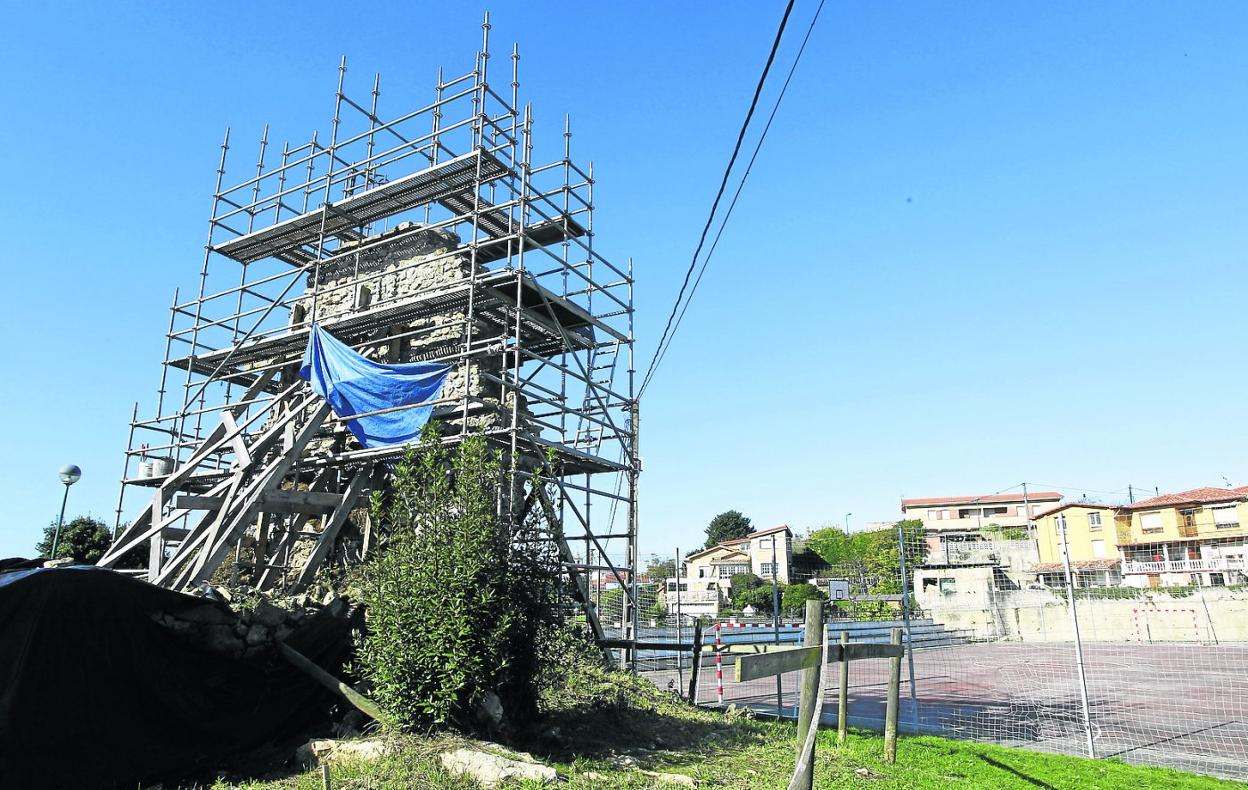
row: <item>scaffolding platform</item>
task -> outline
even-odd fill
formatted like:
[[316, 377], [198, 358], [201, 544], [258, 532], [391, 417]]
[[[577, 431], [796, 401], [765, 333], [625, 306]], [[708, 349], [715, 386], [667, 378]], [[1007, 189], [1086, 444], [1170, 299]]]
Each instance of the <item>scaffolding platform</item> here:
[[[427, 293], [321, 321], [322, 328], [351, 345], [385, 344], [389, 339], [369, 337], [378, 327], [464, 311], [475, 290], [474, 318], [482, 323], [483, 337], [511, 335], [519, 302], [520, 340], [532, 355], [546, 356], [593, 348], [599, 333], [614, 340], [627, 341], [626, 337], [569, 299], [554, 294], [523, 273], [500, 271]], [[205, 376], [230, 377], [236, 382], [249, 383], [258, 375], [257, 368], [287, 365], [300, 359], [308, 343], [309, 328], [305, 325], [282, 333], [258, 338], [203, 354], [170, 359], [169, 365]], [[443, 345], [426, 347], [420, 361], [434, 361], [461, 352], [463, 343], [450, 339]], [[270, 384], [265, 391], [275, 391], [276, 384]]]
[[[482, 435], [506, 460], [499, 490], [522, 494], [500, 498], [499, 529], [516, 530], [538, 502], [547, 535], [592, 628], [603, 636], [580, 568], [607, 567], [631, 584], [625, 591], [630, 624], [636, 619], [638, 408], [634, 386], [633, 267], [615, 265], [596, 248], [593, 168], [573, 159], [571, 117], [563, 116], [562, 152], [535, 162], [532, 105], [520, 99], [519, 48], [512, 49], [510, 79], [490, 78], [488, 15], [469, 71], [437, 79], [430, 101], [390, 111], [382, 107], [380, 74], [371, 78], [369, 98], [348, 99], [346, 59], [339, 64], [331, 128], [273, 147], [265, 125], [257, 154], [226, 182], [231, 146], [228, 130], [221, 146], [208, 233], [194, 288], [174, 292], [153, 415], [132, 417], [116, 513], [116, 540], [99, 564], [110, 567], [142, 545], [150, 550], [145, 578], [170, 589], [192, 590], [228, 564], [258, 590], [298, 591], [313, 581], [323, 563], [358, 562], [378, 545], [379, 534], [361, 526], [371, 494], [388, 491], [394, 463], [409, 446], [360, 448], [342, 418], [291, 369], [302, 359], [314, 322], [361, 354], [393, 362], [437, 361], [451, 366], [441, 392], [428, 403], [395, 405], [380, 412], [430, 406], [436, 428], [448, 446]], [[126, 510], [126, 491], [138, 492], [139, 504]], [[261, 568], [289, 568], [278, 577]]]
[[329, 204], [323, 209], [316, 209], [215, 245], [214, 251], [242, 263], [250, 263], [268, 257], [274, 257], [295, 265], [303, 265], [316, 258], [316, 251], [303, 250], [306, 245], [315, 248], [323, 233], [346, 241], [358, 241], [361, 237], [357, 229], [375, 221], [436, 201], [471, 192], [478, 182], [487, 183], [508, 174], [510, 170], [488, 151], [480, 149]]

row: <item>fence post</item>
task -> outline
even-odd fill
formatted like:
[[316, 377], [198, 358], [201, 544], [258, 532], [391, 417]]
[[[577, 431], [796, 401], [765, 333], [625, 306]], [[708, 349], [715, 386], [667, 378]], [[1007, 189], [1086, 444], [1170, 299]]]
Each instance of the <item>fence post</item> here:
[[[818, 722], [813, 720], [817, 696], [819, 692], [819, 679], [827, 658], [823, 655], [818, 665], [802, 671], [798, 713], [798, 760], [801, 758], [806, 740], [811, 727], [818, 728]], [[808, 646], [820, 646], [825, 643], [823, 601], [816, 599], [811, 599], [806, 602], [803, 645]], [[814, 752], [812, 748], [805, 772], [800, 778], [799, 788], [810, 790], [813, 786], [814, 762]]]
[[1063, 513], [1056, 518], [1060, 537], [1068, 604], [1074, 641], [1078, 680], [1085, 728], [1086, 746], [1089, 758], [1095, 759], [1096, 756], [1092, 730], [1084, 660], [1076, 606], [1075, 590], [1066, 531], [1066, 519]]
[[899, 523], [897, 527], [902, 599], [902, 607], [909, 676], [909, 691], [912, 703], [912, 721], [917, 724], [918, 720], [918, 707], [913, 650], [912, 632], [910, 618], [910, 584], [905, 557], [906, 547], [903, 527]]
[[[889, 658], [889, 673], [885, 723], [884, 744], [884, 762], [891, 764], [895, 762], [896, 756], [897, 727], [898, 719], [900, 672], [901, 659], [897, 657]], [[891, 631], [891, 645], [901, 646], [901, 629], [894, 627]]]
[[849, 644], [849, 635], [847, 631], [842, 631], [840, 635], [841, 654], [838, 708], [838, 744], [844, 744], [847, 738], [848, 694], [849, 663], [846, 648]]
[[694, 626], [692, 661], [692, 667], [688, 695], [689, 700], [692, 704], [697, 705], [698, 682], [701, 666], [702, 638], [702, 619], [696, 618]]
[[722, 706], [723, 702], [722, 658], [721, 627], [723, 623], [715, 623], [714, 627], [715, 631], [715, 659], [716, 689], [717, 703]]

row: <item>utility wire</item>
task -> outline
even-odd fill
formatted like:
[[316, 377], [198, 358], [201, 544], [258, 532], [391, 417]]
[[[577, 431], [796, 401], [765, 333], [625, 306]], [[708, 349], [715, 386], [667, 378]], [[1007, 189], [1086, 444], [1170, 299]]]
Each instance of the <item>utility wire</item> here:
[[[721, 222], [711, 246], [699, 269], [688, 296], [680, 310], [666, 344], [656, 349], [656, 357], [651, 369], [657, 371], [681, 324], [691, 301], [698, 288], [709, 263], [717, 248], [725, 228], [733, 212], [759, 153], [773, 122], [826, 0], [821, 0], [807, 30], [770, 114], [730, 203]], [[643, 392], [653, 373], [648, 374], [641, 387]]]
[[653, 375], [658, 359], [658, 349], [662, 348], [671, 330], [705, 242], [726, 187], [757, 105], [767, 77], [776, 55], [795, 0], [789, 0], [780, 23], [768, 57], [752, 98], [750, 105], [740, 130], [731, 156], [720, 183], [718, 190], [691, 261], [683, 279], [681, 287], [656, 349], [656, 353], [649, 366], [638, 394], [638, 399], [646, 388]]

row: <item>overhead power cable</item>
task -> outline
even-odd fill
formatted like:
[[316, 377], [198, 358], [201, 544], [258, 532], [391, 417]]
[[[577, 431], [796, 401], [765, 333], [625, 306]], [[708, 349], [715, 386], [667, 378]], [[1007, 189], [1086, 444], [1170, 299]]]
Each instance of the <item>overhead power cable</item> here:
[[651, 362], [644, 377], [638, 395], [639, 399], [646, 388], [653, 375], [658, 359], [658, 351], [666, 342], [691, 279], [714, 219], [749, 126], [776, 55], [795, 1], [790, 0], [787, 4], [765, 65], [755, 90], [748, 110], [740, 130], [731, 156], [722, 178], [709, 214], [672, 309]]
[[[652, 367], [656, 372], [682, 322], [689, 305], [701, 282], [708, 265], [716, 250], [725, 228], [732, 214], [785, 95], [823, 7], [825, 0], [821, 0], [811, 21], [770, 114], [730, 203], [721, 221], [715, 237], [702, 263], [669, 335], [666, 344], [656, 350], [656, 358]], [[653, 373], [643, 382], [642, 391]]]

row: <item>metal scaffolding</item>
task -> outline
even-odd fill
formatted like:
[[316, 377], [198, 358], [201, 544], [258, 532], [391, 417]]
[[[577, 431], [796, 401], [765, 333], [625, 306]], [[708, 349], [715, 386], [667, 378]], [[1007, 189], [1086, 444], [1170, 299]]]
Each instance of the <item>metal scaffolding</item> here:
[[[346, 58], [338, 68], [333, 117], [327, 140], [315, 133], [301, 145], [284, 144], [276, 165], [266, 125], [245, 180], [226, 186], [229, 129], [221, 146], [207, 239], [194, 299], [174, 294], [154, 415], [141, 420], [136, 403], [118, 501], [115, 543], [99, 564], [109, 567], [140, 546], [148, 549], [147, 579], [160, 586], [189, 590], [222, 571], [264, 590], [288, 592], [306, 588], [324, 564], [359, 561], [376, 542], [371, 525], [360, 509], [386, 483], [387, 465], [404, 447], [363, 448], [296, 373], [313, 321], [364, 355], [383, 361], [438, 361], [454, 366], [440, 397], [428, 404], [446, 444], [480, 432], [502, 452], [508, 472], [505, 517], [515, 519], [524, 507], [542, 507], [573, 590], [597, 635], [632, 636], [636, 626], [638, 414], [634, 390], [632, 265], [615, 266], [594, 249], [592, 169], [572, 161], [570, 122], [564, 121], [562, 157], [541, 165], [533, 161], [533, 112], [519, 97], [519, 50], [511, 52], [510, 82], [501, 93], [489, 80], [489, 15], [471, 71], [446, 80], [440, 70], [430, 103], [388, 118], [382, 114], [379, 74], [363, 101], [348, 96]], [[588, 576], [612, 578], [626, 592], [627, 608], [617, 622], [600, 623], [589, 595]], [[142, 508], [123, 528], [127, 494], [144, 489]], [[554, 494], [530, 484], [537, 473]]]

